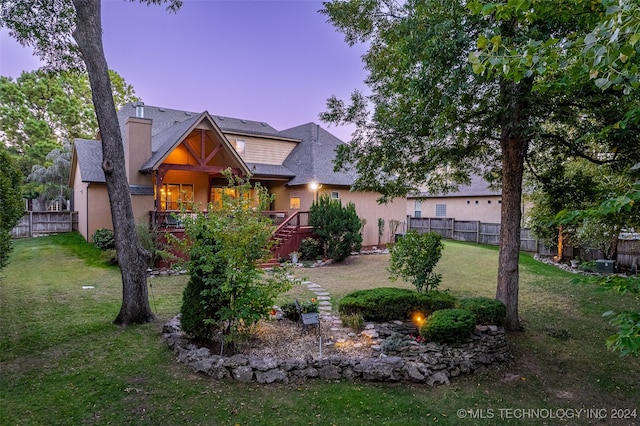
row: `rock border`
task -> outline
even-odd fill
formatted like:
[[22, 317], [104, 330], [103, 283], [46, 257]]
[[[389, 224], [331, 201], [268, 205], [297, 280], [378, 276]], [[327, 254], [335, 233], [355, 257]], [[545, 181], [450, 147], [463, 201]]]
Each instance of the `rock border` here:
[[469, 339], [461, 343], [443, 344], [432, 342], [423, 345], [417, 344], [407, 344], [407, 351], [390, 356], [381, 351], [376, 358], [354, 358], [335, 356], [316, 358], [310, 355], [303, 358], [289, 359], [278, 359], [270, 357], [260, 357], [239, 354], [227, 357], [211, 354], [210, 350], [193, 344], [182, 334], [179, 316], [175, 316], [163, 326], [163, 337], [169, 346], [177, 355], [177, 361], [189, 366], [193, 371], [219, 379], [232, 379], [244, 382], [255, 382], [265, 384], [277, 382], [288, 383], [299, 380], [314, 379], [338, 380], [342, 379], [385, 382], [395, 382], [406, 381], [430, 385], [439, 384], [449, 384], [449, 378], [472, 373], [477, 369], [505, 362], [512, 358], [503, 328], [494, 326], [477, 326]]

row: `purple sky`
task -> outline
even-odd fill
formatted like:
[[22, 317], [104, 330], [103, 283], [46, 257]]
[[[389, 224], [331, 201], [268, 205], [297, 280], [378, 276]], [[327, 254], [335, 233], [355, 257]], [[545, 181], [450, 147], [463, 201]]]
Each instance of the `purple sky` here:
[[[186, 0], [178, 14], [167, 13], [164, 7], [144, 5], [121, 0], [105, 0], [102, 7], [103, 38], [108, 66], [124, 77], [146, 104], [200, 112], [206, 110], [213, 114], [267, 122], [279, 130], [314, 121], [345, 141], [349, 140], [351, 128], [339, 128], [319, 122], [318, 114], [325, 110], [326, 99], [334, 94], [345, 101], [353, 90], [365, 88], [363, 81], [366, 76], [361, 59], [365, 46], [350, 47], [318, 11], [323, 5], [318, 1], [246, 1]], [[34, 71], [40, 64], [30, 49], [21, 47], [4, 30], [0, 32], [0, 75], [16, 78], [23, 71]]]

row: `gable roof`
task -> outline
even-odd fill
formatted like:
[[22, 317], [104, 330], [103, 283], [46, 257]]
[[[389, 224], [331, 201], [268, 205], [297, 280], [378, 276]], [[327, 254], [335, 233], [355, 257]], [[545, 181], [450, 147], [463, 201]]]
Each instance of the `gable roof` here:
[[[180, 123], [202, 114], [197, 112], [178, 110], [154, 106], [144, 105], [144, 118], [152, 119], [152, 137]], [[263, 136], [280, 137], [279, 132], [267, 123], [243, 119], [233, 118], [215, 115], [211, 115], [212, 121], [224, 132], [230, 133], [251, 134]], [[118, 117], [120, 124], [122, 134], [124, 134], [124, 128], [127, 117], [135, 117], [136, 110], [135, 103], [127, 103], [118, 112]]]
[[249, 173], [249, 169], [238, 153], [232, 146], [213, 120], [211, 115], [206, 111], [200, 114], [195, 115], [181, 122], [176, 123], [153, 136], [153, 122], [152, 125], [152, 156], [142, 168], [141, 171], [150, 171], [158, 168], [167, 156], [194, 130], [196, 126], [205, 121], [209, 122], [214, 131], [218, 136], [221, 144], [225, 146], [227, 150], [237, 163], [245, 174]]
[[[344, 142], [313, 122], [280, 131], [263, 122], [211, 115], [207, 111], [200, 113], [144, 105], [144, 119], [151, 119], [152, 149], [151, 157], [141, 169], [148, 171], [156, 169], [169, 154], [203, 121], [208, 121], [220, 137], [221, 143], [225, 144], [231, 154], [245, 172], [250, 172], [257, 178], [261, 177], [288, 180], [288, 185], [304, 185], [316, 180], [320, 184], [344, 186], [351, 186], [355, 180], [355, 171], [333, 172], [333, 161], [336, 155], [336, 148]], [[223, 133], [263, 137], [298, 142], [296, 146], [281, 165], [254, 163], [245, 163], [229, 142]], [[105, 182], [104, 174], [101, 167], [102, 155], [99, 141], [76, 139], [77, 158], [81, 175], [83, 181]], [[136, 104], [129, 102], [118, 111], [119, 126], [124, 140], [126, 120], [136, 116]]]
[[[100, 141], [83, 139], [75, 139], [74, 148], [74, 156], [77, 161], [78, 167], [80, 174], [81, 181], [86, 182], [95, 182], [102, 183], [106, 182], [105, 176], [102, 167], [102, 149]], [[72, 173], [75, 168], [72, 167]]]
[[299, 139], [303, 141], [296, 146], [283, 163], [285, 167], [295, 173], [295, 177], [288, 183], [290, 186], [307, 184], [315, 180], [319, 184], [351, 186], [355, 182], [356, 174], [354, 170], [334, 172], [334, 162], [337, 147], [343, 143], [342, 141], [315, 123], [308, 123], [303, 125], [284, 130], [279, 133], [284, 136]]

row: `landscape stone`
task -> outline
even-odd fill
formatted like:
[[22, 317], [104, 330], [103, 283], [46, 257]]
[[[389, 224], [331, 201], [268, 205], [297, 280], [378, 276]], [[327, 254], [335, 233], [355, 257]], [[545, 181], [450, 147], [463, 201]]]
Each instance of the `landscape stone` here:
[[[303, 379], [321, 378], [331, 380], [340, 379], [395, 382], [403, 380], [431, 385], [447, 385], [450, 378], [483, 370], [487, 366], [507, 361], [512, 358], [503, 328], [495, 326], [478, 327], [470, 338], [462, 342], [449, 344], [435, 343], [419, 344], [405, 331], [410, 330], [406, 323], [394, 322], [370, 326], [363, 335], [373, 335], [384, 329], [387, 335], [401, 340], [391, 350], [384, 352], [382, 343], [384, 338], [372, 338], [366, 345], [370, 347], [372, 356], [368, 358], [354, 358], [335, 355], [315, 358], [310, 354], [301, 354], [305, 358], [285, 359], [240, 355], [226, 357], [212, 354], [207, 348], [201, 348], [185, 338], [180, 330], [179, 317], [175, 317], [163, 329], [167, 344], [177, 355], [178, 362], [186, 364], [194, 371], [219, 379], [229, 378], [245, 382], [255, 381], [259, 383], [289, 382], [290, 378]], [[340, 322], [335, 315], [324, 313], [324, 320]], [[339, 334], [337, 342], [344, 343], [350, 341]], [[361, 347], [363, 343], [355, 342], [353, 347]], [[341, 327], [333, 327], [335, 332], [340, 333]], [[356, 333], [350, 332], [351, 339], [357, 337]]]

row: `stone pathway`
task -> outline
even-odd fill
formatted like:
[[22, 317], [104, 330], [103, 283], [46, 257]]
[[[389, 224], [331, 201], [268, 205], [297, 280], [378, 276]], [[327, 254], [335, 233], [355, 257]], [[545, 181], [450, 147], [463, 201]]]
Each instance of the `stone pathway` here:
[[[318, 301], [318, 307], [321, 321], [327, 325], [323, 327], [326, 330], [330, 330], [330, 336], [329, 341], [325, 344], [332, 344], [336, 342], [340, 343], [344, 343], [346, 340], [357, 339], [358, 335], [349, 328], [343, 326], [339, 315], [332, 313], [333, 308], [330, 293], [326, 291], [323, 287], [316, 283], [309, 281], [303, 281], [302, 284], [307, 286], [307, 288], [315, 294]], [[362, 343], [356, 343], [356, 345], [362, 345]]]

